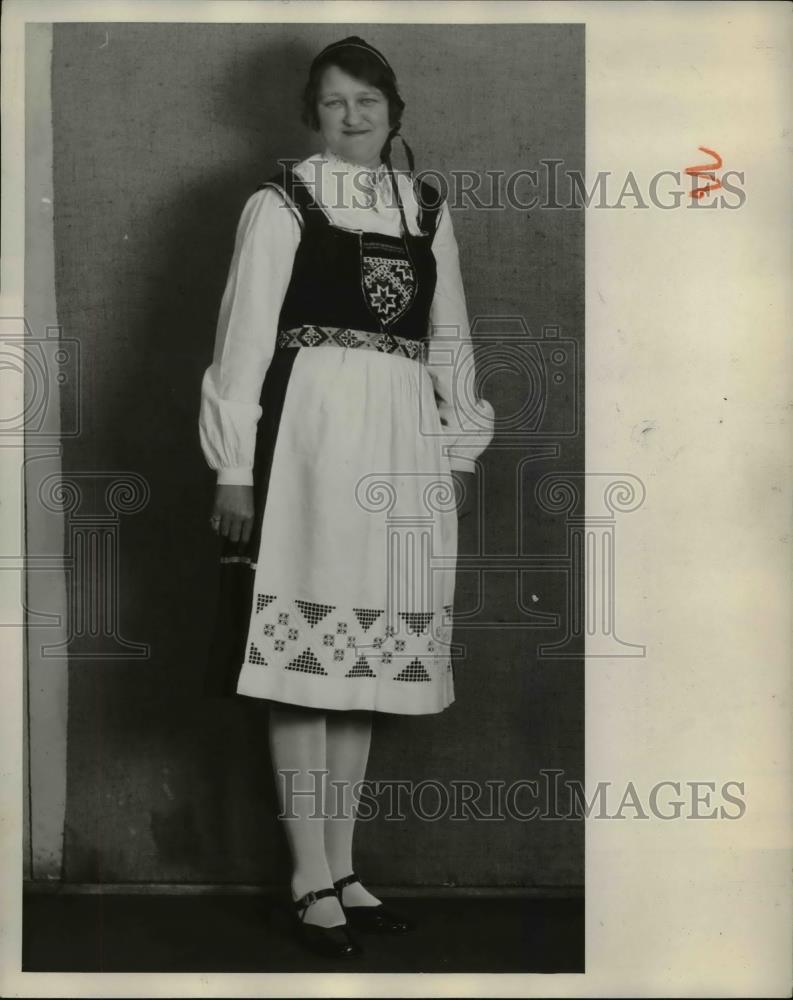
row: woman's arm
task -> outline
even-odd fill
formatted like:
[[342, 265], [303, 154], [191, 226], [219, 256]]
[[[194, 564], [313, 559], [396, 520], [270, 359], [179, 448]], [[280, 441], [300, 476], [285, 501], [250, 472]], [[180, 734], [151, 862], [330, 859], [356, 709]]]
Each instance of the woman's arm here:
[[427, 367], [433, 381], [441, 423], [445, 429], [444, 446], [449, 453], [451, 470], [475, 472], [476, 460], [491, 442], [494, 431], [494, 409], [487, 400], [474, 397], [475, 374], [474, 353], [459, 262], [459, 255], [448, 206], [445, 201], [441, 206], [437, 228], [432, 246], [437, 265], [437, 283], [430, 314], [430, 341]]
[[218, 316], [213, 362], [206, 370], [202, 380], [199, 431], [202, 450], [209, 467], [217, 471], [217, 485], [252, 485], [257, 422], [261, 415], [260, 397], [262, 385], [274, 351], [279, 314], [289, 282], [295, 253], [300, 240], [300, 226], [295, 214], [275, 188], [266, 188], [251, 195], [244, 207], [238, 225], [233, 256]]

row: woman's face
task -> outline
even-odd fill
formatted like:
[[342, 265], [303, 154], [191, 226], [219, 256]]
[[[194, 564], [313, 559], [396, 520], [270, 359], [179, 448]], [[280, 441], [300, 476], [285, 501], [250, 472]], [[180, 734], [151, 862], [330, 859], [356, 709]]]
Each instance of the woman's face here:
[[317, 112], [320, 131], [330, 151], [345, 159], [373, 168], [380, 163], [380, 151], [387, 140], [390, 129], [388, 100], [382, 91], [364, 81], [352, 77], [336, 66], [329, 66], [324, 73], [318, 89]]

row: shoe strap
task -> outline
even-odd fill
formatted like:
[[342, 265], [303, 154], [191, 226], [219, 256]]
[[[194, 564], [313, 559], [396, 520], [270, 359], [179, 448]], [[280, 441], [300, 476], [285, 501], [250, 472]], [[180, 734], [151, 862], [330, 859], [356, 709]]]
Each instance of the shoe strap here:
[[[325, 888], [318, 890], [308, 892], [293, 903], [296, 910], [305, 909], [306, 913], [309, 906], [318, 899], [332, 896], [336, 897], [337, 893], [335, 888]], [[305, 918], [305, 913], [301, 919]]]
[[333, 885], [336, 892], [341, 893], [344, 887], [360, 880], [358, 876], [353, 872], [348, 875], [338, 880], [334, 881]]

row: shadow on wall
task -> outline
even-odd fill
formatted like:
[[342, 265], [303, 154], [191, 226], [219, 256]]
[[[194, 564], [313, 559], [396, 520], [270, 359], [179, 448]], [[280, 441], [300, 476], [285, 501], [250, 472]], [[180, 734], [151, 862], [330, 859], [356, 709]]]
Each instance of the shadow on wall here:
[[[102, 290], [104, 314], [121, 321], [105, 333], [112, 344], [92, 344], [91, 324], [81, 326], [83, 357], [102, 361], [84, 387], [85, 433], [65, 450], [64, 471], [89, 468], [132, 470], [146, 478], [152, 494], [147, 507], [121, 522], [118, 570], [120, 631], [126, 639], [151, 644], [149, 660], [109, 664], [75, 659], [70, 668], [70, 758], [64, 870], [67, 881], [126, 882], [133, 872], [143, 879], [249, 881], [251, 869], [287, 870], [288, 854], [279, 823], [267, 744], [266, 705], [243, 700], [220, 704], [201, 700], [201, 684], [214, 613], [217, 540], [207, 524], [216, 481], [201, 453], [197, 425], [202, 374], [212, 360], [216, 321], [243, 204], [261, 182], [278, 170], [278, 158], [300, 159], [318, 147], [300, 120], [300, 91], [311, 54], [303, 43], [290, 43], [232, 60], [222, 84], [209, 84], [200, 102], [208, 123], [223, 122], [239, 139], [232, 158], [207, 154], [196, 180], [166, 169], [158, 175], [156, 198], [150, 197], [136, 170], [142, 159], [133, 152], [146, 136], [125, 135], [132, 156], [118, 194], [136, 220], [134, 261], [125, 272], [112, 271]], [[148, 806], [148, 821], [137, 810], [141, 800]], [[141, 719], [145, 719], [146, 743], [141, 743]], [[261, 832], [254, 841], [248, 833], [253, 826]], [[130, 118], [119, 115], [122, 129]]]
[[[217, 540], [207, 525], [216, 482], [201, 453], [198, 432], [201, 378], [212, 359], [217, 316], [234, 247], [236, 227], [245, 202], [263, 180], [278, 171], [278, 158], [300, 159], [315, 149], [316, 141], [298, 119], [302, 72], [311, 55], [302, 44], [288, 44], [234, 61], [223, 85], [210, 86], [202, 102], [209, 122], [222, 121], [237, 134], [245, 157], [207, 156], [199, 177], [187, 183], [178, 175], [163, 174], [158, 197], [143, 231], [149, 236], [136, 264], [143, 273], [132, 278], [145, 285], [145, 296], [122, 289], [127, 323], [124, 340], [136, 348], [126, 354], [105, 411], [108, 426], [115, 429], [112, 449], [117, 468], [138, 470], [148, 479], [152, 498], [147, 508], [125, 524], [122, 620], [136, 633], [161, 636], [159, 648], [152, 650], [152, 667], [168, 671], [181, 694], [196, 686], [196, 655], [201, 653], [198, 630], [204, 640], [212, 609]], [[168, 618], [167, 630], [149, 616], [159, 607]], [[190, 607], [179, 608], [178, 595], [191, 593]], [[108, 303], [108, 313], [118, 315], [119, 304]], [[162, 644], [169, 632], [173, 643]]]

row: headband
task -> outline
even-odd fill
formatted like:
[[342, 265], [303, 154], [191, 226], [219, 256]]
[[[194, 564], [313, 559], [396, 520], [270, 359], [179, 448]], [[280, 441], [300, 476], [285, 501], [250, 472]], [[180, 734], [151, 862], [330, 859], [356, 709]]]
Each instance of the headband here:
[[375, 48], [358, 36], [349, 36], [349, 37], [330, 44], [323, 49], [313, 60], [314, 65], [324, 56], [335, 49], [351, 47], [359, 48], [369, 53], [379, 59], [388, 70], [393, 74], [393, 69], [383, 55]]

